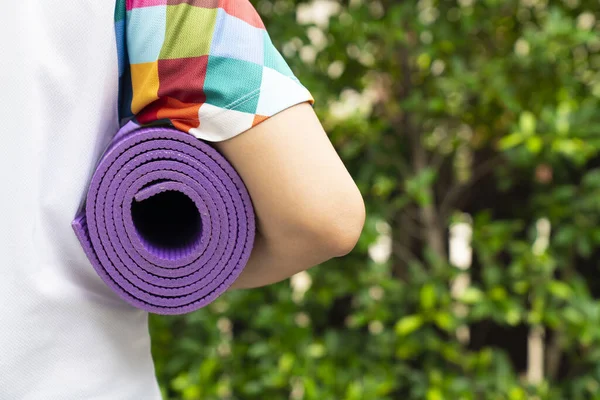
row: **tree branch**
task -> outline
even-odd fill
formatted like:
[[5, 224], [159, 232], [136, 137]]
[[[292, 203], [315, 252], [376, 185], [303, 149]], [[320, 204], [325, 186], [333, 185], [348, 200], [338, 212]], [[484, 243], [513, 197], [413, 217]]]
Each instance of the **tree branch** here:
[[491, 172], [495, 167], [499, 165], [502, 160], [502, 154], [498, 154], [495, 156], [488, 159], [484, 162], [474, 171], [470, 179], [465, 183], [456, 185], [452, 189], [448, 191], [441, 204], [440, 209], [440, 215], [442, 215], [444, 219], [449, 216], [450, 208], [454, 206], [456, 201], [462, 196], [465, 190], [479, 181]]
[[394, 241], [392, 247], [394, 256], [397, 256], [400, 260], [407, 264], [412, 261], [419, 261], [418, 257], [407, 247], [402, 243], [398, 241]]
[[[419, 212], [421, 223], [424, 229], [424, 235], [426, 242], [441, 259], [447, 259], [446, 248], [444, 241], [444, 231], [440, 224], [439, 215], [435, 207], [435, 201], [431, 204], [419, 207]], [[413, 173], [417, 174], [428, 167], [427, 154], [422, 142], [422, 136], [418, 130], [413, 125], [409, 114], [405, 113], [402, 117], [401, 124], [401, 130], [396, 130], [398, 135], [405, 134], [408, 138], [411, 146]], [[404, 46], [399, 49], [399, 61], [402, 73], [402, 85], [397, 92], [400, 97], [406, 97], [412, 89], [412, 70], [410, 65], [408, 49]], [[435, 199], [433, 191], [430, 187], [424, 189], [429, 198]]]
[[[552, 333], [552, 337], [547, 347], [547, 351], [546, 358], [547, 362], [546, 369], [548, 379], [554, 380], [558, 374], [563, 353], [562, 352], [562, 344], [564, 336], [563, 330], [560, 327]], [[573, 276], [575, 272], [573, 266], [574, 250], [571, 248], [569, 252], [569, 261], [566, 265], [563, 273], [562, 280], [568, 282]]]
[[406, 232], [413, 238], [418, 240], [422, 240], [423, 236], [421, 231], [421, 227], [418, 226], [418, 220], [411, 218], [411, 214], [406, 207], [401, 215], [408, 217], [401, 219], [403, 220], [396, 225], [396, 229], [401, 229]]

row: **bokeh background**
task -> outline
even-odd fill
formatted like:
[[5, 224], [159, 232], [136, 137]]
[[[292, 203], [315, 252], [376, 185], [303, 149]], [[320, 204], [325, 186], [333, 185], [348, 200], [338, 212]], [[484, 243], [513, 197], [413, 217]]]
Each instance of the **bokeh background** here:
[[316, 111], [364, 195], [368, 214], [365, 230], [354, 252], [279, 284], [259, 290], [230, 292], [205, 309], [183, 317], [152, 317], [153, 352], [165, 399], [348, 399], [465, 400], [600, 399], [600, 2], [596, 0], [369, 0], [329, 1], [255, 0], [255, 4], [275, 42], [301, 81], [314, 93]]

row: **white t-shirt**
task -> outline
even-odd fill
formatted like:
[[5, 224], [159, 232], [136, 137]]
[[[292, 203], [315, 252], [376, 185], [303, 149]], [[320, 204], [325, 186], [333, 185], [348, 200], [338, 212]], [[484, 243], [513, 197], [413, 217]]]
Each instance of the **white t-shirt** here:
[[[0, 400], [131, 399], [160, 399], [151, 356], [146, 313], [128, 306], [104, 285], [83, 253], [70, 225], [83, 200], [94, 166], [129, 110], [143, 123], [165, 118], [178, 128], [208, 140], [221, 140], [234, 136], [293, 104], [311, 100], [310, 94], [298, 82], [271, 43], [262, 23], [247, 0], [221, 0], [213, 2], [144, 0], [97, 1], [22, 0], [3, 2], [0, 34]], [[198, 37], [198, 46], [190, 42], [199, 63], [180, 69], [190, 50], [177, 40], [175, 27], [185, 26], [187, 37]], [[118, 89], [131, 66], [132, 87]], [[240, 80], [231, 79], [231, 71], [248, 71]], [[209, 18], [214, 21], [200, 27], [192, 22]], [[116, 45], [126, 40], [127, 46]]]
[[20, 0], [5, 2], [2, 6], [3, 22], [0, 26], [0, 169], [0, 400], [129, 399], [160, 399], [151, 356], [146, 313], [127, 306], [106, 287], [90, 266], [69, 226], [77, 210], [96, 161], [118, 128], [117, 107], [118, 67], [114, 25], [114, 3], [107, 1]]

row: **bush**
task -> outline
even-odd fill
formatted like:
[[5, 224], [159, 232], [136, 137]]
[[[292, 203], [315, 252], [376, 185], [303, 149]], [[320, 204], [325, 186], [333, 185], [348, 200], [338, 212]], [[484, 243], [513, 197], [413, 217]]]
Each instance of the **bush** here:
[[153, 352], [165, 399], [468, 399], [600, 399], [600, 281], [596, 278], [600, 224], [600, 4], [595, 0], [345, 1], [323, 3], [331, 13], [329, 20], [312, 20], [307, 1], [263, 0], [255, 2], [272, 36], [299, 77], [318, 99], [315, 107], [335, 145], [359, 185], [367, 203], [368, 218], [364, 233], [354, 253], [284, 282], [260, 290], [230, 292], [203, 310], [185, 316], [152, 318]]

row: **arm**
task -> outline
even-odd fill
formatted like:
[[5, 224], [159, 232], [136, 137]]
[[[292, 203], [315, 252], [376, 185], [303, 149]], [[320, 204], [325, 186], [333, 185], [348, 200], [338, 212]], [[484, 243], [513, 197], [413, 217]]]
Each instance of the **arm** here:
[[258, 222], [258, 233], [249, 264], [235, 285], [239, 288], [257, 287], [279, 281], [331, 258], [345, 254], [353, 248], [360, 234], [364, 218], [364, 208], [360, 194], [329, 141], [311, 107], [305, 103], [313, 98], [297, 79], [271, 41], [259, 16], [249, 0], [192, 1], [183, 0], [174, 2], [120, 2], [118, 27], [120, 63], [129, 63], [121, 72], [121, 118], [134, 116], [141, 125], [167, 120], [178, 129], [215, 144], [242, 176], [253, 200]]
[[301, 104], [283, 111], [246, 132], [227, 141], [216, 143], [217, 147], [237, 170], [243, 179], [252, 198], [258, 221], [258, 230], [254, 248], [246, 268], [232, 288], [249, 288], [262, 286], [280, 281], [329, 259], [347, 254], [355, 245], [361, 233], [365, 216], [364, 205], [359, 191], [327, 137], [312, 108], [307, 104]]

